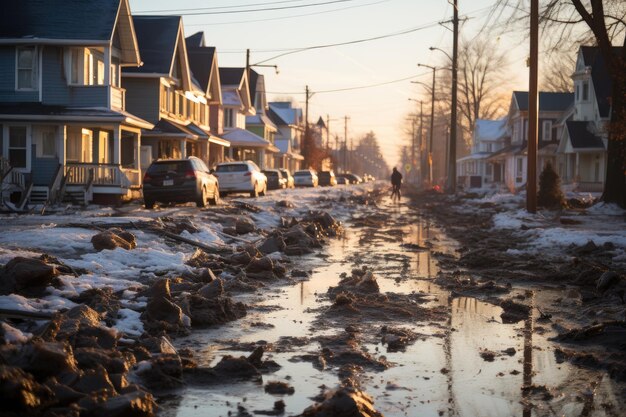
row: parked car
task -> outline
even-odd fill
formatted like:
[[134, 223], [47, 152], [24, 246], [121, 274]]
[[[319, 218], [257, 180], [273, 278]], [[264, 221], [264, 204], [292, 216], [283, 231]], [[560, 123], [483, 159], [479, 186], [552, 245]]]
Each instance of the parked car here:
[[344, 173], [339, 175], [344, 178], [348, 181], [348, 184], [357, 184], [361, 182], [362, 182], [361, 178], [354, 174], [350, 173]]
[[294, 188], [295, 186], [294, 182], [294, 178], [291, 174], [289, 170], [282, 168], [284, 169], [279, 169], [279, 171], [283, 177], [284, 178], [286, 179], [286, 187], [289, 188]]
[[345, 185], [349, 184], [349, 180], [344, 176], [340, 174], [336, 176], [336, 180], [338, 185]]
[[240, 161], [236, 162], [226, 162], [217, 164], [214, 175], [218, 178], [220, 185], [220, 196], [223, 197], [229, 193], [238, 192], [249, 192], [251, 197], [264, 196], [267, 189], [267, 177], [263, 174], [258, 166], [252, 161]]
[[330, 171], [320, 171], [318, 174], [318, 181], [320, 186], [333, 186], [337, 185], [337, 181], [334, 173], [331, 169]]
[[295, 186], [307, 186], [316, 187], [318, 184], [318, 177], [313, 170], [307, 169], [309, 170], [299, 170], [294, 173], [294, 182]]
[[186, 159], [166, 159], [153, 161], [145, 173], [143, 180], [143, 192], [144, 204], [147, 209], [153, 209], [155, 202], [168, 203], [173, 202], [196, 202], [198, 207], [205, 207], [207, 203], [214, 205], [218, 204], [220, 193], [218, 179], [210, 173], [209, 169], [203, 161], [195, 157], [190, 157]]
[[269, 190], [276, 189], [282, 189], [286, 188], [287, 181], [282, 175], [279, 170], [275, 169], [269, 169], [261, 171], [266, 175], [267, 179], [267, 185]]

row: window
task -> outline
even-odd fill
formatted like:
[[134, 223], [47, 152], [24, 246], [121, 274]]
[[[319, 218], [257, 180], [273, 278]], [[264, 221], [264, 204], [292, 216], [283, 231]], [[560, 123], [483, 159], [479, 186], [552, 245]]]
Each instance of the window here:
[[[71, 84], [84, 86], [89, 85], [106, 85], [105, 74], [104, 54], [98, 50], [86, 48], [71, 48], [69, 54], [69, 69], [70, 73], [68, 78]], [[111, 67], [111, 76], [117, 79], [119, 70], [113, 65]]]
[[28, 47], [17, 47], [17, 61], [16, 65], [17, 77], [16, 75], [17, 83], [17, 90], [25, 89], [28, 90], [37, 89], [38, 85], [37, 68], [37, 49], [33, 45]]
[[580, 100], [580, 86], [577, 82], [575, 89], [575, 100], [578, 101]]
[[589, 83], [588, 81], [584, 81], [583, 83], [582, 90], [582, 99], [583, 101], [587, 101], [589, 98]]
[[9, 126], [8, 151], [8, 158], [11, 166], [17, 168], [27, 168], [27, 126]]
[[542, 140], [545, 141], [550, 141], [552, 137], [552, 121], [548, 120], [544, 120], [542, 123]]
[[235, 127], [233, 118], [234, 112], [232, 108], [228, 108], [224, 109], [224, 127], [226, 128]]
[[518, 158], [517, 161], [516, 174], [517, 176], [521, 176], [523, 173], [523, 160], [522, 158]]

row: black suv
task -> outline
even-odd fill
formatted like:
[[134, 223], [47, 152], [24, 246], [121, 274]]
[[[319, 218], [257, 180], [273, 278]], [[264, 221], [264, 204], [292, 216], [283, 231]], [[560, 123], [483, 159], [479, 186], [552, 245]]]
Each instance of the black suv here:
[[267, 169], [262, 171], [266, 175], [267, 179], [267, 188], [271, 190], [282, 189], [286, 188], [287, 181], [282, 175], [280, 171], [276, 169]]
[[196, 202], [198, 207], [204, 207], [208, 203], [215, 206], [219, 200], [219, 186], [217, 178], [211, 174], [205, 163], [196, 157], [190, 157], [186, 159], [167, 159], [154, 161], [149, 167], [144, 176], [143, 183], [143, 190], [144, 204], [147, 209], [153, 209], [155, 202], [169, 203]]

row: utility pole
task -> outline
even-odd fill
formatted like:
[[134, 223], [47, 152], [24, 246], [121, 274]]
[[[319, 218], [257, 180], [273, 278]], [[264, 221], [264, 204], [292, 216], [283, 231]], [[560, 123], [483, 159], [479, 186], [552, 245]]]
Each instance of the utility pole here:
[[420, 101], [420, 115], [419, 136], [419, 149], [420, 165], [419, 163], [420, 169], [420, 173], [419, 177], [420, 183], [422, 182], [423, 172], [422, 168], [423, 168], [422, 164], [423, 156], [423, 101]]
[[530, 29], [529, 91], [529, 95], [528, 99], [529, 105], [529, 127], [527, 145], [528, 149], [527, 156], [527, 179], [526, 183], [527, 199], [527, 211], [530, 213], [535, 213], [537, 208], [537, 186], [536, 182], [537, 164], [538, 130], [538, 30], [539, 0], [531, 0]]
[[451, 118], [448, 169], [448, 192], [454, 194], [456, 191], [456, 152], [457, 130], [457, 114], [458, 100], [457, 95], [458, 73], [458, 46], [459, 28], [458, 5], [458, 0], [454, 0], [453, 5], [453, 40], [452, 71], [451, 112]]
[[311, 150], [309, 134], [309, 103], [310, 93], [308, 84], [305, 89], [306, 98], [305, 103], [305, 122], [304, 143], [303, 150], [305, 154], [305, 166], [310, 167], [312, 162], [311, 159], [312, 155], [311, 154]]
[[344, 151], [343, 160], [343, 169], [344, 173], [347, 172], [347, 123], [349, 118], [348, 116], [344, 116], [344, 142], [343, 153]]
[[430, 128], [429, 148], [428, 157], [429, 179], [429, 187], [432, 187], [433, 179], [433, 161], [432, 156], [433, 150], [434, 128], [434, 114], [435, 98], [435, 94], [436, 68], [432, 67], [433, 72], [432, 79], [431, 105]]
[[327, 152], [330, 148], [330, 128], [329, 130], [330, 122], [330, 118], [328, 114], [327, 113], [326, 123], [327, 135], [327, 139], [326, 144]]

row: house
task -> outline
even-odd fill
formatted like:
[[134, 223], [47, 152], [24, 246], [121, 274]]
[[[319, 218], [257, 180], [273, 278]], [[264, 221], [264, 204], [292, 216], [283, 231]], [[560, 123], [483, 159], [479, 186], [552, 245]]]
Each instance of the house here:
[[503, 118], [496, 120], [476, 119], [475, 124], [472, 141], [472, 147], [470, 155], [457, 159], [457, 166], [458, 184], [468, 188], [480, 188], [491, 183], [498, 183], [502, 182], [503, 176], [503, 166], [496, 162], [494, 163], [488, 162], [488, 158], [505, 147], [510, 138], [507, 137], [507, 118]]
[[23, 0], [3, 3], [0, 18], [0, 157], [3, 172], [1, 200], [7, 205], [23, 207], [29, 202], [42, 203], [64, 199], [79, 202], [116, 202], [138, 194], [141, 183], [139, 152], [142, 129], [150, 129], [152, 124], [126, 111], [125, 91], [121, 86], [121, 68], [140, 66], [141, 60], [128, 0], [93, 0], [58, 2], [42, 0]]
[[298, 108], [294, 108], [291, 102], [284, 102], [270, 102], [268, 106], [269, 107], [268, 116], [274, 122], [277, 127], [278, 131], [275, 138], [275, 143], [281, 152], [276, 155], [276, 166], [280, 168], [285, 168], [293, 172], [302, 168], [302, 162], [304, 158], [300, 153], [301, 145], [304, 132], [304, 122], [302, 109]]
[[[606, 66], [599, 49], [595, 47], [584, 46], [579, 48], [575, 70], [572, 76], [575, 89], [575, 100], [571, 117], [564, 121], [563, 128], [558, 137], [559, 141], [557, 163], [556, 169], [564, 184], [574, 185], [579, 191], [603, 191], [606, 174], [607, 150], [608, 135], [607, 126], [610, 119], [611, 109], [610, 100], [612, 87], [611, 82]], [[612, 51], [616, 54], [621, 54], [621, 48], [615, 46]]]
[[266, 153], [279, 151], [268, 140], [246, 129], [246, 116], [252, 116], [257, 113], [251, 98], [248, 75], [245, 68], [219, 68], [219, 69], [223, 102], [223, 125], [224, 131], [223, 138], [230, 141], [229, 158], [233, 160], [251, 160], [261, 167], [265, 168]]
[[133, 18], [139, 47], [142, 52], [143, 66], [136, 68], [123, 68], [123, 85], [127, 92], [127, 106], [129, 111], [154, 124], [154, 128], [143, 130], [141, 153], [142, 166], [147, 167], [153, 159], [185, 158], [189, 156], [195, 156], [207, 161], [209, 156], [209, 106], [206, 96], [206, 90], [192, 77], [188, 60], [182, 21], [180, 16], [137, 16]]
[[267, 115], [268, 107], [265, 86], [264, 76], [249, 68], [248, 72], [250, 81], [249, 84], [251, 101], [254, 105], [255, 111], [255, 115], [246, 116], [246, 129], [251, 132], [263, 138], [272, 144], [271, 151], [266, 152], [263, 164], [265, 168], [275, 168], [275, 155], [280, 151], [275, 146], [275, 136], [277, 131], [277, 127]]
[[208, 122], [209, 126], [209, 148], [208, 165], [212, 166], [225, 160], [225, 150], [230, 146], [230, 142], [222, 138], [223, 130], [223, 106], [217, 54], [215, 47], [207, 47], [203, 32], [198, 32], [186, 38], [186, 42], [189, 65], [194, 79], [199, 83], [200, 87], [204, 90], [209, 107], [209, 118]]
[[[507, 130], [511, 140], [505, 147], [488, 158], [489, 163], [503, 165], [503, 180], [509, 191], [516, 191], [525, 185], [527, 164], [528, 109], [528, 92], [514, 91], [511, 100], [507, 117]], [[556, 131], [553, 126], [571, 106], [574, 101], [574, 94], [566, 92], [539, 92], [539, 116], [537, 167], [540, 172], [548, 162], [555, 166], [556, 156], [556, 151], [558, 144], [556, 136]]]

